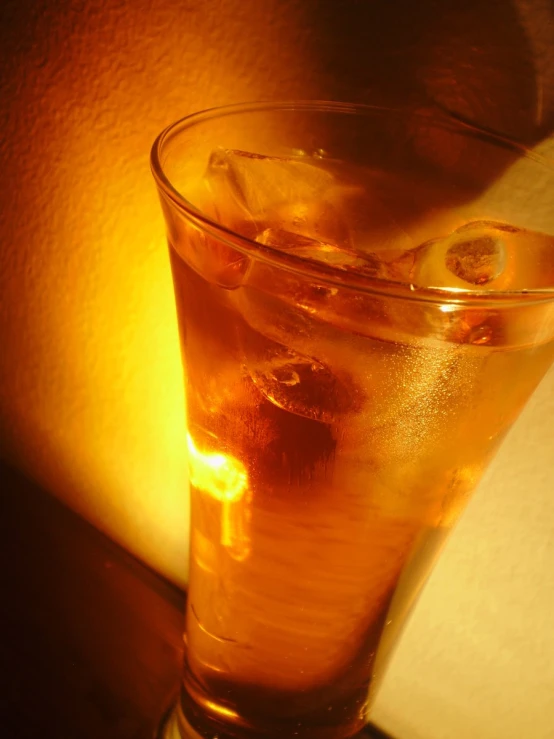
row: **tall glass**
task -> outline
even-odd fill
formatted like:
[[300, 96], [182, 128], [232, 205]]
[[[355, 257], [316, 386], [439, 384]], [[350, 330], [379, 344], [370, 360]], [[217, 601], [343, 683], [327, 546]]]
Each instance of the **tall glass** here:
[[[540, 158], [509, 142], [444, 117], [341, 104], [311, 102], [236, 106], [197, 114], [168, 127], [153, 145], [152, 164], [166, 220], [185, 372], [191, 499], [190, 574], [186, 619], [186, 652], [180, 700], [164, 730], [165, 738], [241, 736], [326, 738], [351, 736], [363, 727], [388, 654], [441, 545], [501, 441], [554, 358], [554, 220], [544, 193], [554, 194], [554, 173]], [[528, 197], [536, 183], [540, 197]]]

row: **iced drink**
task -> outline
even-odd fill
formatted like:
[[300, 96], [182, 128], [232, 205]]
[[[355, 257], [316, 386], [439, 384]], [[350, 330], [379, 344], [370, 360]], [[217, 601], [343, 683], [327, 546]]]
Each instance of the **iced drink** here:
[[387, 652], [439, 548], [504, 435], [554, 357], [552, 302], [538, 300], [532, 291], [554, 285], [554, 238], [503, 223], [447, 216], [418, 221], [417, 195], [430, 185], [334, 160], [321, 152], [281, 158], [222, 148], [208, 158], [205, 175], [189, 200], [208, 217], [259, 246], [254, 256], [230, 238], [216, 238], [190, 222], [170, 246], [185, 369], [188, 412], [188, 446], [192, 505], [190, 582], [186, 618], [186, 662], [182, 706], [188, 722], [201, 732], [264, 736], [334, 737], [352, 735], [365, 724], [368, 705]]

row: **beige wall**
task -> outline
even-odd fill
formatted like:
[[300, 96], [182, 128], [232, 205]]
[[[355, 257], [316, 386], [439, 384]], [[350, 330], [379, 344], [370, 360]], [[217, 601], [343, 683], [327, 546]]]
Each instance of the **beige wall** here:
[[[6, 1], [2, 2], [0, 178], [0, 441], [2, 453], [109, 534], [181, 584], [186, 576], [186, 481], [183, 450], [183, 403], [173, 303], [161, 216], [148, 169], [148, 149], [156, 133], [170, 121], [198, 108], [247, 99], [307, 96], [441, 106], [533, 143], [551, 131], [554, 108], [549, 0], [469, 2], [373, 2], [318, 0], [176, 0]], [[551, 374], [514, 432], [464, 518], [424, 596], [394, 662], [375, 714], [402, 739], [553, 737], [554, 713], [549, 688], [554, 682], [553, 594], [554, 475], [552, 471], [554, 378]]]

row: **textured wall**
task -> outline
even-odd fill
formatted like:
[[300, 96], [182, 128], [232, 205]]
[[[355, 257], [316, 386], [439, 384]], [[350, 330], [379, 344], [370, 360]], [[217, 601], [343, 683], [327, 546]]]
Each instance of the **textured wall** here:
[[80, 512], [163, 571], [183, 581], [186, 565], [186, 484], [183, 455], [183, 404], [180, 362], [163, 222], [147, 160], [155, 134], [176, 118], [206, 106], [272, 95], [277, 79], [288, 95], [300, 96], [303, 82], [295, 70], [301, 69], [302, 24], [299, 12], [278, 2], [248, 3], [223, 0], [206, 4], [176, 1], [32, 2], [4, 4], [2, 97], [6, 136], [2, 139], [2, 251], [0, 255], [1, 307], [0, 412], [4, 452]]
[[[0, 186], [0, 442], [2, 452], [79, 512], [160, 570], [182, 583], [186, 564], [186, 481], [182, 446], [183, 408], [176, 328], [162, 221], [148, 168], [148, 151], [155, 134], [168, 122], [198, 108], [245, 99], [305, 96], [436, 104], [533, 143], [551, 132], [554, 109], [553, 16], [550, 0], [490, 1], [423, 0], [419, 3], [354, 0], [150, 0], [4, 0], [0, 6], [1, 31]], [[553, 736], [554, 714], [549, 688], [554, 682], [554, 639], [552, 630], [554, 483], [552, 470], [554, 378], [551, 374], [514, 432], [464, 518], [422, 600], [384, 686], [375, 714], [402, 739], [520, 738], [547, 739]]]

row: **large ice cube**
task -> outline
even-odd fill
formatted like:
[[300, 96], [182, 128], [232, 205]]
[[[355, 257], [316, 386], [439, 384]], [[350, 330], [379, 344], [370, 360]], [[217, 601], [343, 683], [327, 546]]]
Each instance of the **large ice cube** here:
[[349, 229], [335, 202], [340, 188], [333, 174], [306, 157], [283, 158], [221, 148], [211, 154], [205, 177], [216, 203], [220, 204], [220, 216], [223, 222], [231, 220], [231, 225], [241, 233], [251, 237], [253, 228], [258, 234], [268, 227], [283, 227], [293, 232], [324, 241], [328, 240], [343, 245], [349, 244]]
[[223, 149], [213, 152], [210, 158], [206, 177], [211, 181], [223, 177], [237, 200], [252, 217], [263, 219], [265, 213], [273, 209], [277, 204], [294, 202], [300, 199], [315, 199], [323, 196], [334, 183], [333, 175], [325, 170], [300, 158], [285, 158], [269, 156], [236, 150]]
[[316, 159], [306, 156], [284, 158], [228, 149], [212, 152], [204, 180], [210, 192], [220, 221], [232, 229], [264, 244], [286, 251], [294, 251], [298, 256], [324, 262], [334, 267], [389, 280], [409, 282], [414, 259], [410, 253], [415, 244], [381, 196], [382, 177], [365, 170], [354, 170], [333, 159]]

